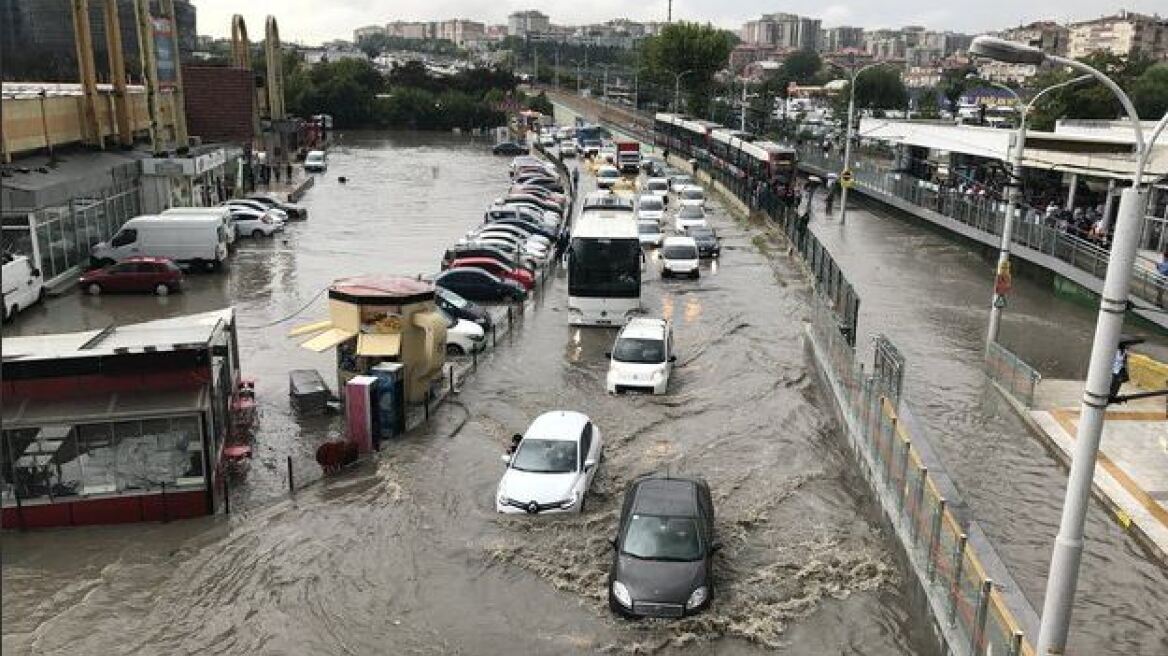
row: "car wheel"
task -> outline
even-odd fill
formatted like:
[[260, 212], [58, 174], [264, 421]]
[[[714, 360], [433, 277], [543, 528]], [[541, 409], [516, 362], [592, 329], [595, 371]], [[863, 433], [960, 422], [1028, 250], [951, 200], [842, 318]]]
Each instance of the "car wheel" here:
[[459, 356], [465, 355], [465, 351], [460, 345], [456, 344], [448, 344], [446, 347], [446, 355]]
[[102, 289], [100, 285], [96, 283], [92, 283], [87, 286], [86, 291], [91, 295], [96, 296], [102, 294]]
[[263, 236], [264, 236], [264, 234], [262, 230], [258, 229], [251, 231], [251, 237], [257, 239]]
[[170, 287], [167, 284], [161, 283], [155, 286], [154, 293], [158, 296], [167, 296], [171, 291]]
[[209, 272], [213, 272], [218, 268], [219, 264], [219, 260], [211, 260], [203, 262], [203, 267], [204, 271]]
[[43, 302], [47, 294], [46, 289], [42, 286], [38, 291], [37, 302]]
[[14, 306], [10, 309], [8, 308], [4, 308], [3, 317], [2, 319], [4, 323], [8, 323], [14, 318], [17, 312], [17, 308], [18, 307]]
[[583, 514], [586, 510], [587, 500], [587, 493], [585, 490], [585, 493], [581, 500], [578, 512], [579, 514]]

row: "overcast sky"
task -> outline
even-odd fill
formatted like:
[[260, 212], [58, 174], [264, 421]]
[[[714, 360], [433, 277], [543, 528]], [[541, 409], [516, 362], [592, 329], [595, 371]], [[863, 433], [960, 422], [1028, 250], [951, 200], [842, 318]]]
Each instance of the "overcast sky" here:
[[[492, 23], [505, 23], [507, 15], [516, 10], [537, 9], [549, 15], [554, 24], [595, 23], [621, 16], [635, 20], [665, 20], [667, 0], [634, 3], [622, 0], [356, 0], [191, 0], [197, 8], [198, 33], [219, 36], [229, 36], [231, 15], [241, 12], [249, 25], [249, 35], [262, 35], [264, 17], [271, 12], [278, 20], [282, 40], [313, 44], [336, 38], [351, 39], [353, 28], [399, 20], [440, 20], [457, 17]], [[869, 28], [923, 25], [931, 29], [976, 33], [1040, 19], [1051, 19], [1063, 22], [1088, 19], [1123, 9], [1150, 14], [1168, 8], [1163, 0], [1122, 0], [1122, 4], [1108, 0], [918, 0], [785, 0], [674, 0], [674, 19], [714, 23], [729, 29], [739, 29], [743, 22], [765, 13], [786, 12], [819, 17], [825, 26], [854, 25]]]

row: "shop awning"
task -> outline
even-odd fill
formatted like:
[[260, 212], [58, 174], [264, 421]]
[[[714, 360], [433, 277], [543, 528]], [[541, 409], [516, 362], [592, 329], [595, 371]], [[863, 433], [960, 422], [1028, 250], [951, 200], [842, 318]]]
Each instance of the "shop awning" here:
[[302, 343], [301, 346], [307, 349], [317, 352], [322, 352], [335, 346], [356, 336], [354, 332], [337, 328], [332, 328], [317, 336]]
[[110, 421], [153, 418], [201, 412], [209, 407], [208, 391], [203, 387], [198, 389], [172, 390], [149, 393], [138, 392], [128, 393], [94, 393], [81, 398], [47, 399], [18, 399], [6, 398], [3, 407], [3, 424], [5, 429], [106, 422]]
[[293, 337], [300, 336], [329, 329], [333, 327], [332, 320], [324, 320], [317, 322], [297, 327], [292, 330], [288, 333], [288, 337]]
[[371, 334], [363, 333], [358, 336], [357, 355], [364, 356], [395, 357], [399, 355], [401, 343], [401, 335], [397, 333], [377, 334]]

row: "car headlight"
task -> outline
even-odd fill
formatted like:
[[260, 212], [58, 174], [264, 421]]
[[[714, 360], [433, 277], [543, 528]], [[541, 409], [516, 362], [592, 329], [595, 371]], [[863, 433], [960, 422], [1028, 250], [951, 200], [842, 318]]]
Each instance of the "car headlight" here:
[[691, 594], [686, 603], [686, 607], [688, 610], [692, 610], [702, 605], [708, 599], [708, 588], [705, 586], [698, 586]]
[[626, 586], [622, 583], [618, 581], [614, 581], [612, 585], [612, 592], [615, 599], [623, 606], [632, 609], [632, 599]]
[[576, 504], [579, 499], [579, 495], [578, 491], [573, 491], [568, 498], [568, 499], [561, 503], [561, 509], [568, 509], [572, 508]]
[[663, 371], [659, 370], [653, 373], [651, 379], [652, 382], [657, 383], [661, 382], [664, 376]]
[[501, 492], [498, 495], [497, 500], [500, 505], [513, 505], [513, 500]]

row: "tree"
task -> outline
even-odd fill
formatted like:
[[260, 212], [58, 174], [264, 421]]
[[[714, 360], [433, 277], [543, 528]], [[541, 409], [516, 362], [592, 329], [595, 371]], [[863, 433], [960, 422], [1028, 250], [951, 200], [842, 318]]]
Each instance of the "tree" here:
[[699, 114], [705, 114], [709, 101], [709, 94], [715, 73], [726, 67], [734, 41], [731, 33], [707, 25], [685, 22], [677, 22], [666, 26], [659, 34], [646, 40], [642, 51], [646, 67], [656, 75], [658, 83], [673, 85], [675, 75], [690, 71], [681, 80], [681, 86], [687, 93], [690, 109]]
[[801, 50], [787, 56], [781, 67], [781, 73], [786, 79], [802, 85], [814, 82], [822, 66], [822, 60], [815, 51], [807, 50]]
[[[1064, 118], [1097, 119], [1113, 119], [1123, 115], [1123, 108], [1112, 92], [1103, 85], [1091, 82], [1085, 82], [1060, 89], [1045, 95], [1036, 106], [1030, 125], [1037, 130], [1052, 130], [1057, 119]], [[1105, 73], [1122, 88], [1134, 95], [1138, 84], [1145, 74], [1150, 75], [1140, 87], [1141, 102], [1148, 103], [1147, 110], [1154, 110], [1158, 104], [1154, 100], [1164, 92], [1162, 73], [1152, 71], [1154, 62], [1142, 56], [1124, 57], [1100, 51], [1080, 60]], [[1031, 88], [1036, 91], [1070, 79], [1078, 74], [1064, 69], [1055, 69], [1040, 74], [1032, 80]], [[1157, 119], [1163, 114], [1146, 114], [1140, 109], [1141, 117]]]
[[1168, 111], [1168, 64], [1161, 63], [1147, 68], [1133, 83], [1130, 90], [1132, 100], [1140, 117], [1144, 119], [1157, 120]]
[[876, 67], [866, 71], [856, 79], [855, 95], [857, 108], [884, 110], [905, 108], [908, 102], [908, 94], [905, 86], [898, 71], [889, 67]]
[[919, 113], [919, 118], [928, 119], [934, 119], [938, 118], [940, 109], [937, 97], [937, 89], [930, 88], [925, 90], [917, 97], [917, 110]]

